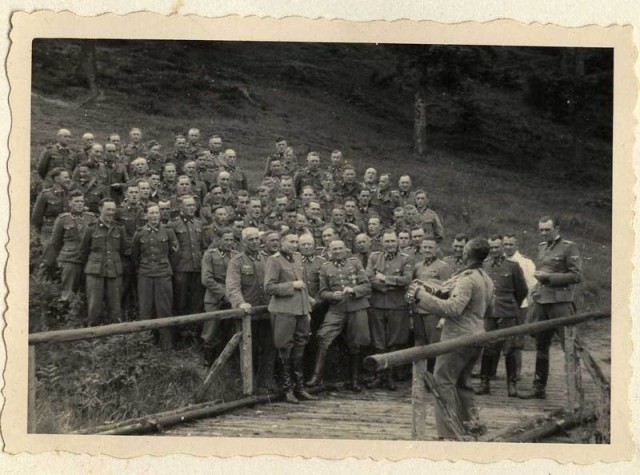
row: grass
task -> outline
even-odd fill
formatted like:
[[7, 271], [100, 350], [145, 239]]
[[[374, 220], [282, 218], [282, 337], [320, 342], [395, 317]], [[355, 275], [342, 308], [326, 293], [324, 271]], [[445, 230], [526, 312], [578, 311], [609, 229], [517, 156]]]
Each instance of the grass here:
[[[77, 140], [85, 131], [92, 131], [102, 143], [111, 132], [119, 132], [125, 142], [130, 127], [141, 126], [147, 139], [156, 138], [170, 153], [175, 135], [198, 126], [204, 138], [216, 133], [238, 152], [239, 162], [255, 186], [261, 179], [266, 157], [272, 152], [275, 136], [283, 135], [294, 146], [300, 161], [311, 150], [319, 151], [326, 162], [332, 149], [339, 147], [361, 175], [369, 165], [398, 176], [410, 172], [416, 187], [429, 190], [433, 209], [440, 213], [445, 229], [444, 254], [453, 235], [462, 231], [474, 236], [508, 232], [518, 233], [522, 253], [534, 257], [539, 239], [536, 228], [538, 217], [549, 214], [561, 217], [563, 236], [578, 243], [583, 259], [585, 280], [578, 288], [577, 306], [580, 312], [611, 307], [611, 211], [586, 205], [588, 201], [611, 196], [610, 169], [595, 160], [586, 167], [601, 169], [597, 184], [584, 185], [582, 177], [568, 175], [563, 162], [569, 129], [534, 111], [524, 103], [523, 92], [482, 86], [471, 97], [480, 112], [478, 128], [463, 135], [459, 130], [454, 93], [434, 97], [430, 112], [429, 150], [425, 157], [417, 157], [412, 150], [412, 94], [400, 86], [383, 89], [369, 81], [374, 71], [387, 71], [392, 65], [385, 53], [371, 46], [336, 48], [302, 45], [290, 50], [292, 60], [287, 68], [282, 66], [282, 55], [271, 45], [258, 45], [252, 50], [230, 42], [195, 60], [189, 51], [172, 49], [166, 55], [153, 49], [125, 50], [124, 44], [112, 43], [98, 50], [104, 98], [81, 108], [75, 104], [87, 92], [82, 85], [69, 79], [66, 57], [74, 49], [59, 41], [47, 54], [46, 68], [34, 70], [32, 106], [31, 159], [33, 165], [42, 147], [52, 142], [57, 128], [69, 127]], [[62, 345], [45, 349], [39, 357], [39, 430], [59, 432], [86, 425], [168, 409], [187, 402], [202, 374], [197, 355], [192, 349], [167, 358], [139, 335], [97, 343], [77, 344], [68, 353]], [[588, 154], [610, 157], [611, 144], [595, 138], [587, 146]], [[235, 381], [228, 388], [218, 385], [211, 397], [229, 397], [237, 387]], [[32, 322], [43, 310], [32, 304], [29, 315]], [[251, 102], [239, 92], [239, 86], [249, 91]], [[150, 70], [133, 67], [143, 59]], [[74, 324], [53, 319], [53, 326]], [[237, 373], [224, 375], [232, 381]]]

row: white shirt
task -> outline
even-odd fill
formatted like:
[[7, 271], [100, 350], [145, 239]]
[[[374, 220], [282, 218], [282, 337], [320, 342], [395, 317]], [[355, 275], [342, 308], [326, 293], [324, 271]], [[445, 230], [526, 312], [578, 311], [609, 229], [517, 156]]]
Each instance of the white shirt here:
[[518, 263], [522, 269], [526, 283], [528, 287], [529, 293], [527, 299], [524, 300], [520, 308], [527, 308], [529, 304], [531, 293], [537, 282], [534, 276], [535, 270], [536, 270], [534, 262], [530, 259], [524, 256], [518, 251], [516, 251], [513, 256], [506, 257], [507, 260]]

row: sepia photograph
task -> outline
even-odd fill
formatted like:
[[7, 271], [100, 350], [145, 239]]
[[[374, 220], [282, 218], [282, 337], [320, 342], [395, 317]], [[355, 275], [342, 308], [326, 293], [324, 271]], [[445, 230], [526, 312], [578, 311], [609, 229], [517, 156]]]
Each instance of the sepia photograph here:
[[616, 366], [612, 325], [614, 268], [614, 147], [615, 48], [602, 46], [393, 41], [178, 39], [36, 36], [31, 41], [27, 132], [16, 139], [29, 151], [24, 206], [14, 210], [28, 226], [28, 249], [21, 273], [28, 276], [27, 334], [24, 338], [27, 434], [180, 438], [464, 442], [601, 446], [612, 444], [611, 414], [618, 409], [610, 391]]

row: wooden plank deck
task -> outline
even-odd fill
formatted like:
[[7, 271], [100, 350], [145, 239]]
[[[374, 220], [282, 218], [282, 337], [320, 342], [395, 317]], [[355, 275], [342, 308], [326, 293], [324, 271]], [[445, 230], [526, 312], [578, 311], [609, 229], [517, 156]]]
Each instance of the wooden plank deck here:
[[[202, 436], [345, 439], [410, 440], [412, 431], [411, 390], [410, 380], [399, 384], [398, 390], [394, 392], [382, 390], [366, 390], [359, 394], [346, 391], [336, 391], [319, 394], [320, 399], [295, 405], [277, 402], [239, 410], [217, 417], [195, 421], [169, 429], [162, 435], [177, 436]], [[567, 406], [563, 353], [558, 344], [554, 344], [551, 351], [551, 373], [548, 385], [546, 400], [524, 400], [507, 397], [504, 363], [501, 361], [497, 379], [492, 382], [492, 395], [476, 397], [481, 419], [487, 426], [490, 433], [511, 425], [522, 419]], [[523, 351], [523, 375], [518, 387], [525, 390], [530, 387], [534, 371], [535, 351]], [[586, 400], [597, 402], [596, 388], [584, 368], [582, 374]], [[435, 440], [436, 434], [432, 404], [427, 409], [427, 436]], [[608, 372], [608, 365], [602, 365]]]

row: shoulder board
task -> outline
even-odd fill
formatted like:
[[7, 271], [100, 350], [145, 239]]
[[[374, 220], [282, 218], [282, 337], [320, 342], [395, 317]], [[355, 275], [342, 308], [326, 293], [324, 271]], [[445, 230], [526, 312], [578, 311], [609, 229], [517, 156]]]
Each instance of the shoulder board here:
[[564, 243], [569, 244], [575, 244], [575, 242], [569, 240], [563, 239]]
[[359, 259], [357, 257], [353, 256], [348, 256], [347, 259], [357, 261], [359, 262]]
[[331, 261], [327, 260], [323, 262], [322, 265], [326, 265], [331, 263]]
[[96, 214], [94, 212], [86, 211], [85, 210], [84, 214], [91, 217], [96, 217]]
[[382, 251], [375, 251], [371, 253], [371, 257], [375, 255], [379, 255], [382, 254]]
[[69, 216], [72, 214], [69, 212], [64, 212], [58, 215], [60, 216], [57, 216], [61, 218], [64, 217]]
[[400, 251], [399, 254], [400, 256], [404, 256], [410, 258], [409, 254], [408, 254], [404, 252]]
[[458, 275], [462, 276], [466, 276], [474, 274], [473, 273], [473, 269], [469, 269], [465, 270]]
[[280, 252], [277, 252], [275, 253], [270, 257], [279, 257], [281, 256]]
[[547, 245], [547, 242], [545, 241], [541, 242], [537, 245], [540, 246]]
[[54, 187], [48, 187], [50, 188], [45, 188], [41, 191], [43, 192], [47, 192], [55, 190], [52, 188]]

